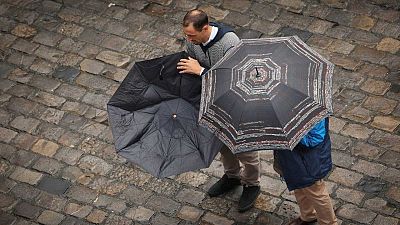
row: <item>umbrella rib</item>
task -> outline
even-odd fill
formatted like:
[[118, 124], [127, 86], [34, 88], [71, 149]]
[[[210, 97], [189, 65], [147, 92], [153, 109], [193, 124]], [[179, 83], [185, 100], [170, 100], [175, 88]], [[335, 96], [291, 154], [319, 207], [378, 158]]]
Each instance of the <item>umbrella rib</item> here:
[[[187, 136], [189, 140], [192, 144], [194, 146], [198, 146], [199, 143], [195, 141], [198, 140], [191, 137], [192, 136], [187, 135]], [[198, 149], [196, 149], [192, 152], [198, 152], [199, 154], [199, 155], [204, 162], [204, 156], [201, 151], [198, 151]], [[186, 134], [188, 134], [188, 130], [187, 132], [185, 125], [184, 127], [182, 123], [181, 125]]]

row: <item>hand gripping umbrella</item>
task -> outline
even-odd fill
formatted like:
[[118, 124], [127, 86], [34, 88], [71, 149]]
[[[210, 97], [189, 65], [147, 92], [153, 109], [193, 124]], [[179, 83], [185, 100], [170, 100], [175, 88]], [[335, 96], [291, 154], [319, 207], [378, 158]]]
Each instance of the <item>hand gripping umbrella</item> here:
[[235, 153], [267, 149], [293, 149], [303, 136], [319, 121], [332, 113], [331, 90], [332, 82], [333, 64], [328, 61], [308, 46], [296, 36], [284, 37], [242, 40], [240, 44], [230, 51], [208, 71], [203, 80], [199, 122], [213, 132]]
[[176, 68], [179, 60], [188, 56], [183, 52], [154, 59], [135, 63], [133, 67], [110, 100], [107, 107], [108, 114], [117, 153], [157, 177], [165, 177], [209, 166], [223, 144], [208, 130], [198, 125], [198, 112], [200, 100], [201, 84], [201, 77], [187, 74], [179, 74]]

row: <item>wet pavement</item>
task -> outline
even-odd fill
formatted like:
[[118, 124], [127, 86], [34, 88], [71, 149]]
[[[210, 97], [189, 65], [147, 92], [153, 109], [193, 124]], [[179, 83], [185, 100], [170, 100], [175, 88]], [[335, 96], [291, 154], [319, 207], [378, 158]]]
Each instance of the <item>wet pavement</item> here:
[[234, 27], [240, 37], [245, 38], [297, 35], [336, 65], [334, 75], [334, 115], [331, 120], [334, 168], [326, 180], [335, 206], [335, 211], [342, 225], [368, 224], [379, 225], [398, 225], [400, 220], [400, 24], [400, 3], [396, 0], [224, 0], [187, 1], [179, 0], [128, 1], [70, 0], [0, 0], [0, 224], [10, 225], [45, 224], [152, 224], [167, 225], [205, 224], [221, 225], [230, 224], [284, 224], [299, 213], [294, 198], [273, 170], [271, 152], [261, 152], [263, 170], [261, 180], [262, 192], [254, 208], [245, 213], [238, 213], [237, 208], [240, 189], [219, 198], [208, 198], [206, 191], [223, 173], [220, 161], [215, 160], [211, 167], [205, 170], [187, 173], [168, 179], [157, 179], [130, 164], [115, 154], [110, 130], [107, 121], [106, 104], [135, 61], [152, 58], [184, 50], [180, 23], [186, 11], [197, 7], [207, 12], [214, 20], [224, 22]]

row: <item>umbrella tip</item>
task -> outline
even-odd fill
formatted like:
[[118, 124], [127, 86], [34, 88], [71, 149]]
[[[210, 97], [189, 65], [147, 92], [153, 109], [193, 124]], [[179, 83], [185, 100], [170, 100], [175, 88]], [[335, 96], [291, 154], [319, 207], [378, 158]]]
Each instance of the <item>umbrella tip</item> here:
[[177, 116], [177, 114], [172, 114], [172, 117], [175, 119]]

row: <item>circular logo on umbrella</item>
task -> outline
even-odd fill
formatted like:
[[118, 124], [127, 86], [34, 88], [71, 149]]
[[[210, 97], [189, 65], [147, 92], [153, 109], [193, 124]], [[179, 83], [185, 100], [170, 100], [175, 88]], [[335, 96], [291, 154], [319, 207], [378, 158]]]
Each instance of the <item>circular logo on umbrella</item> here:
[[[286, 69], [285, 65], [282, 65], [281, 66], [274, 62], [269, 56], [271, 54], [261, 54], [255, 55], [249, 54], [248, 56], [244, 57], [242, 61], [232, 68], [232, 73], [233, 75], [231, 85], [231, 89], [234, 91], [246, 101], [260, 100], [260, 96], [263, 99], [268, 99], [271, 97], [270, 94], [279, 82], [286, 83], [287, 80], [285, 70]], [[282, 66], [284, 66], [284, 69], [282, 74]]]

